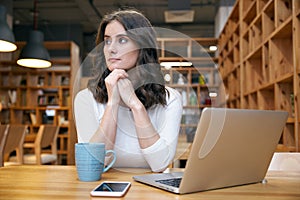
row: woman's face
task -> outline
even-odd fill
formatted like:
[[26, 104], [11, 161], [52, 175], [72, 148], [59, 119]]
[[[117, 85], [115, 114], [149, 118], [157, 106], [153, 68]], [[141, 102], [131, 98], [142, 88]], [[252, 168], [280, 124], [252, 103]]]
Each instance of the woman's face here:
[[115, 20], [107, 24], [104, 35], [104, 52], [106, 63], [110, 71], [114, 70], [115, 69], [122, 69], [127, 70], [132, 68], [136, 66], [136, 64], [139, 52], [138, 47], [134, 41], [129, 38], [122, 24]]

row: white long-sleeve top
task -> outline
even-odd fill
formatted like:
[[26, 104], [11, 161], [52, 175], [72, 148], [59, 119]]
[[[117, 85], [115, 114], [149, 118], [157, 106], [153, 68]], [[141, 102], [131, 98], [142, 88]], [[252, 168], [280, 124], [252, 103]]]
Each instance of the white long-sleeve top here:
[[[134, 118], [132, 113], [127, 107], [119, 107], [118, 115], [117, 130], [114, 148], [117, 158], [113, 167], [128, 167], [149, 168], [153, 171], [160, 171], [166, 168], [171, 162], [175, 155], [182, 113], [182, 99], [180, 94], [176, 90], [169, 87], [166, 87], [169, 92], [169, 96], [167, 95], [167, 106], [157, 105], [147, 110], [147, 112], [152, 123], [157, 132], [160, 136], [160, 139], [150, 147], [143, 149], [140, 148], [135, 128]], [[83, 89], [75, 96], [74, 109], [78, 141], [79, 142], [89, 142], [91, 138], [98, 128], [102, 119], [106, 105], [106, 104], [97, 103], [92, 94], [88, 89]]]

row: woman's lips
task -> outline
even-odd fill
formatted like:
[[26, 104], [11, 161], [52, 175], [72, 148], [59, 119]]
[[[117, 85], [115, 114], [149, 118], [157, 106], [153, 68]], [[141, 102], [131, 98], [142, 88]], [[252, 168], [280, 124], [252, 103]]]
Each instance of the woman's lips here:
[[109, 58], [108, 61], [112, 63], [119, 61], [121, 60], [117, 58]]

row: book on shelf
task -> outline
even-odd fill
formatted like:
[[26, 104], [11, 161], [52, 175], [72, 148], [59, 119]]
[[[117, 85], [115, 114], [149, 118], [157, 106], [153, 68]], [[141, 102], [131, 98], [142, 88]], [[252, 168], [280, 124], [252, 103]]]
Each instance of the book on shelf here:
[[8, 90], [8, 94], [9, 98], [11, 104], [15, 104], [16, 103], [16, 99], [17, 95], [16, 90]]

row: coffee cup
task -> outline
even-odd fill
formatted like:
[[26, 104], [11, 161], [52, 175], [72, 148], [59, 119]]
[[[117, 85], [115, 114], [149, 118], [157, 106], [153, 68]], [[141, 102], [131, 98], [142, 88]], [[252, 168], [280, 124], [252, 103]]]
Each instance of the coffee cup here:
[[[116, 160], [116, 155], [114, 151], [112, 150], [105, 150], [105, 144], [103, 143], [76, 143], [75, 146], [75, 159], [77, 174], [80, 181], [96, 181], [100, 180], [103, 173], [110, 169], [115, 162]], [[105, 157], [111, 154], [113, 157], [105, 167]]]

